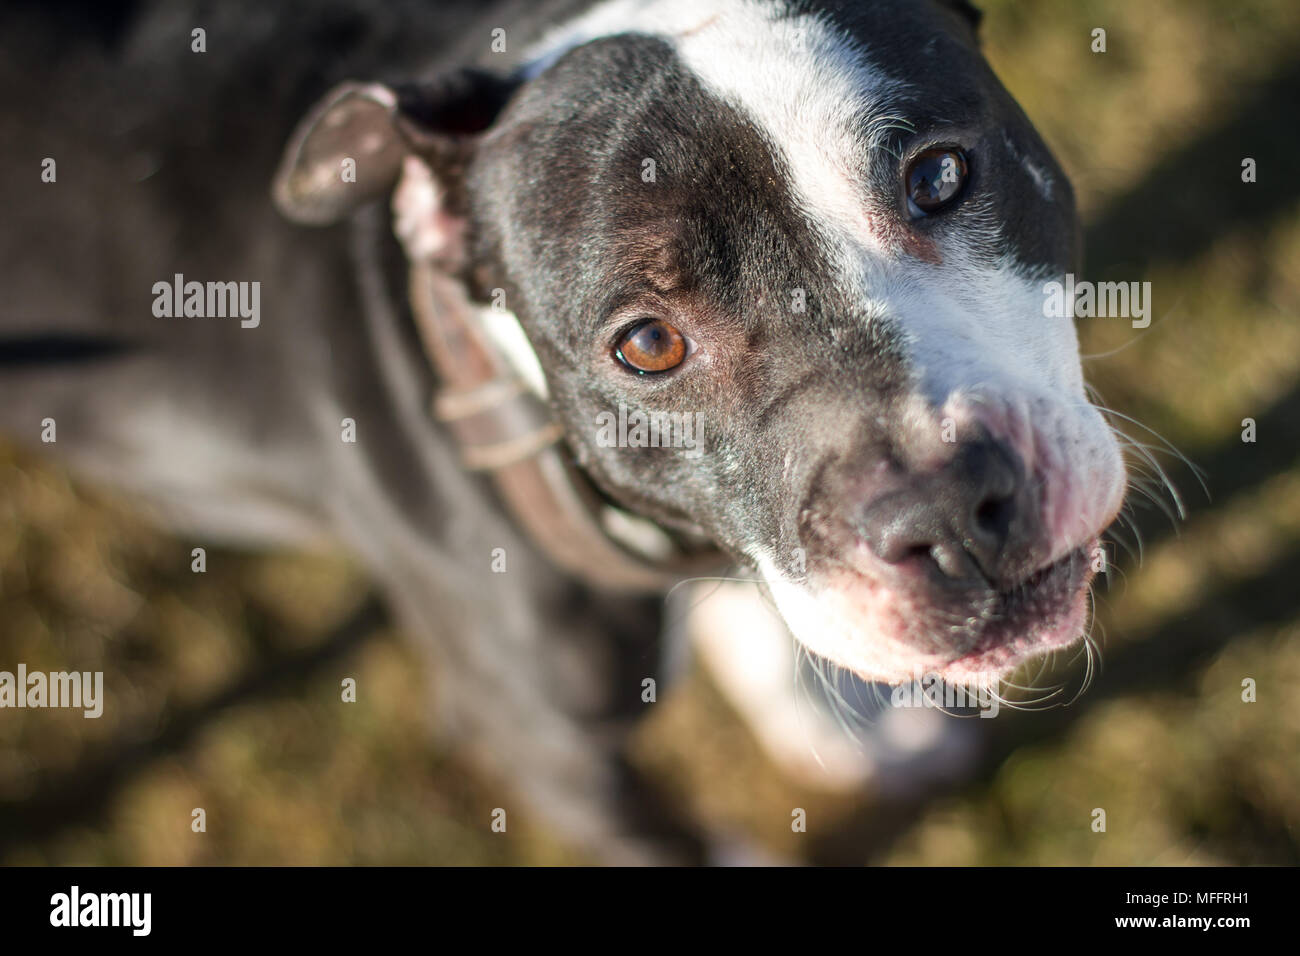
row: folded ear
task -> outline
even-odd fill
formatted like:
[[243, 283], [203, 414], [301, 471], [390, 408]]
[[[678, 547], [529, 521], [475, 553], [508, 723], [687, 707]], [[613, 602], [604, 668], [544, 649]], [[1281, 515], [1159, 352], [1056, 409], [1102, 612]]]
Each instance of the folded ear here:
[[[458, 177], [478, 135], [490, 127], [516, 87], [516, 82], [483, 71], [467, 69], [451, 73], [425, 84], [393, 88], [379, 84], [346, 83], [334, 89], [298, 124], [287, 146], [271, 191], [277, 207], [287, 218], [303, 224], [323, 225], [338, 221], [362, 205], [378, 198], [394, 186], [407, 154], [418, 154], [441, 179]], [[444, 181], [439, 184], [444, 194], [456, 193], [459, 183]]]
[[940, 4], [950, 9], [963, 18], [972, 30], [977, 33], [983, 18], [983, 13], [969, 0], [939, 0]]

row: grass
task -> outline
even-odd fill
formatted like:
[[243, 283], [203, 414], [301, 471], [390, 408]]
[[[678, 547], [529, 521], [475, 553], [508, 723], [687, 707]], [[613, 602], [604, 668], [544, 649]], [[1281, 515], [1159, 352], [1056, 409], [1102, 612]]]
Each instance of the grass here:
[[[1300, 7], [1284, 1], [1147, 0], [1143, 3], [985, 0], [985, 44], [992, 62], [1072, 175], [1089, 228], [1089, 275], [1152, 281], [1157, 321], [1143, 333], [1103, 319], [1080, 323], [1089, 376], [1110, 405], [1146, 424], [1206, 468], [1211, 500], [1169, 454], [1160, 459], [1174, 474], [1191, 512], [1177, 533], [1151, 509], [1138, 512], [1144, 560], [1123, 559], [1097, 604], [1103, 667], [1089, 692], [1069, 707], [999, 718], [980, 772], [963, 786], [903, 807], [875, 793], [843, 798], [804, 791], [775, 772], [704, 675], [694, 673], [638, 732], [637, 759], [697, 815], [796, 859], [903, 864], [1189, 864], [1300, 863], [1300, 601], [1296, 601], [1300, 513], [1300, 321], [1300, 199], [1291, 79], [1300, 55]], [[567, 863], [579, 860], [536, 823], [512, 816], [507, 834], [490, 832], [490, 811], [507, 799], [430, 734], [428, 693], [416, 655], [380, 624], [320, 653], [321, 643], [365, 602], [366, 583], [344, 556], [209, 552], [207, 574], [188, 572], [189, 543], [157, 532], [126, 503], [72, 482], [58, 468], [14, 451], [0, 451], [0, 662], [23, 660], [33, 669], [103, 669], [130, 692], [98, 722], [60, 711], [7, 711], [0, 723], [0, 863]], [[364, 690], [355, 706], [338, 707], [340, 680], [352, 675]], [[790, 833], [790, 809], [809, 810], [810, 834]], [[1240, 158], [1259, 158], [1259, 183], [1240, 182]], [[1107, 53], [1090, 52], [1090, 30], [1107, 29]], [[1243, 418], [1260, 423], [1255, 444], [1240, 441]], [[190, 832], [193, 808], [206, 809], [207, 833]], [[1244, 679], [1257, 682], [1256, 702], [1242, 701]], [[1091, 829], [1095, 809], [1106, 810], [1106, 833]]]

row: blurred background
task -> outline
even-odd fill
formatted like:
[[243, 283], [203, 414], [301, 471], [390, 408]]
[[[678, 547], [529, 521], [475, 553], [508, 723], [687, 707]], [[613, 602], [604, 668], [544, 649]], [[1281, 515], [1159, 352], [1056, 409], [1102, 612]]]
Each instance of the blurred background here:
[[[1096, 591], [1100, 667], [1084, 694], [1082, 659], [1062, 668], [1060, 705], [979, 722], [984, 742], [970, 777], [917, 795], [817, 793], [781, 776], [698, 668], [657, 704], [637, 735], [637, 760], [690, 816], [752, 839], [786, 860], [861, 864], [1300, 864], [1300, 197], [1300, 6], [1290, 0], [981, 0], [984, 46], [993, 65], [1071, 174], [1086, 222], [1087, 279], [1150, 280], [1155, 308], [1149, 330], [1110, 320], [1079, 320], [1088, 374], [1106, 404], [1147, 427], [1116, 421], [1167, 473], [1188, 511], [1184, 522], [1161, 513], [1177, 507], [1170, 492], [1152, 489], [1164, 508], [1137, 499], [1108, 581]], [[427, 733], [428, 700], [419, 656], [370, 609], [368, 584], [345, 555], [209, 552], [206, 575], [188, 572], [189, 543], [153, 530], [124, 499], [78, 482], [55, 466], [0, 443], [0, 668], [103, 670], [118, 694], [99, 721], [65, 710], [9, 710], [0, 715], [0, 863], [182, 864], [583, 863], [539, 822], [512, 817], [509, 838], [491, 833], [486, 822], [502, 796]], [[352, 707], [337, 706], [339, 681], [351, 675], [369, 690]], [[790, 832], [791, 806], [820, 821], [809, 835]], [[1107, 809], [1108, 833], [1094, 834], [1088, 826], [1093, 807]], [[207, 834], [190, 832], [191, 808], [206, 808]], [[1090, 52], [1093, 28], [1107, 30], [1107, 52]], [[1258, 182], [1241, 182], [1243, 158], [1257, 160]], [[1258, 702], [1242, 703], [1242, 679], [1258, 682]], [[1169, 447], [1202, 468], [1206, 490]], [[1257, 442], [1241, 441], [1244, 418], [1257, 422]]]

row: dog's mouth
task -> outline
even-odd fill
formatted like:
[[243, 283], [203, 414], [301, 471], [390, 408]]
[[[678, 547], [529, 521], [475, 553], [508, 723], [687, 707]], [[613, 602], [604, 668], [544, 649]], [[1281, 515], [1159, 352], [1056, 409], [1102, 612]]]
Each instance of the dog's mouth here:
[[1048, 566], [1040, 569], [1012, 588], [997, 592], [994, 608], [987, 615], [975, 644], [945, 667], [950, 676], [966, 678], [1005, 673], [1028, 660], [1075, 643], [1082, 634], [1086, 617], [1088, 592], [1093, 573], [1089, 558], [1092, 548], [1078, 547]]
[[776, 601], [794, 633], [810, 650], [870, 680], [900, 683], [935, 674], [952, 683], [978, 684], [998, 680], [1022, 664], [1074, 644], [1083, 636], [1088, 614], [1088, 594], [1094, 571], [1089, 560], [1096, 542], [1079, 546], [1007, 589], [989, 589], [956, 602], [937, 602], [841, 565], [817, 587], [802, 588], [764, 572]]

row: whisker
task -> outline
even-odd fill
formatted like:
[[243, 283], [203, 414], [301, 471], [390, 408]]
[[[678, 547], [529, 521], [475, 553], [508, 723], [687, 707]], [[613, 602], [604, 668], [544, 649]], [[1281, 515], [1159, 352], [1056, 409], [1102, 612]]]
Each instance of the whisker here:
[[1158, 432], [1130, 416], [1107, 407], [1098, 405], [1097, 407], [1103, 414], [1112, 415], [1143, 430], [1158, 440], [1166, 451], [1179, 460], [1197, 479], [1208, 500], [1212, 500], [1212, 496], [1204, 481], [1206, 474], [1204, 470], [1192, 462], [1185, 454]]
[[1080, 354], [1081, 361], [1092, 361], [1111, 357], [1127, 349], [1143, 339], [1168, 318], [1181, 306], [1183, 298], [1181, 297], [1177, 300], [1162, 313], [1159, 317], [1154, 319], [1146, 328], [1139, 330], [1138, 334], [1133, 336], [1123, 344], [1109, 351], [1100, 353]]

